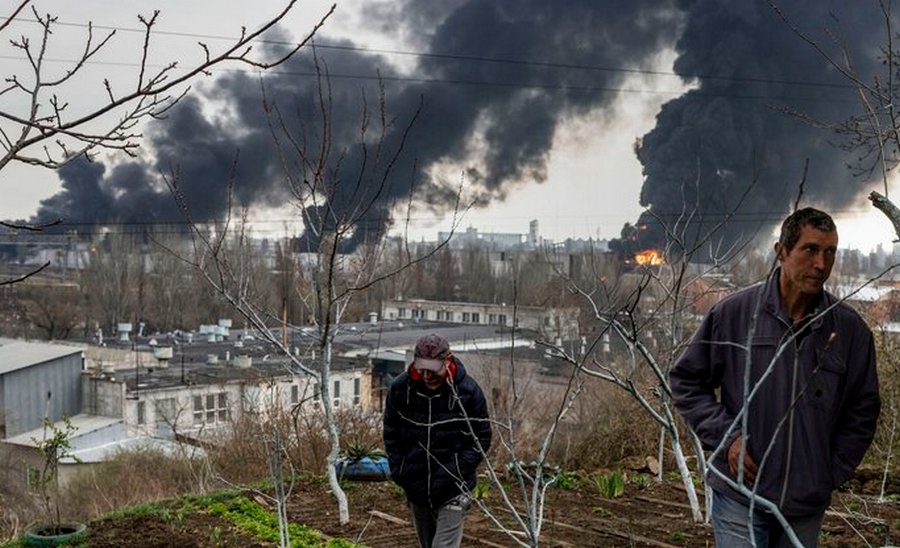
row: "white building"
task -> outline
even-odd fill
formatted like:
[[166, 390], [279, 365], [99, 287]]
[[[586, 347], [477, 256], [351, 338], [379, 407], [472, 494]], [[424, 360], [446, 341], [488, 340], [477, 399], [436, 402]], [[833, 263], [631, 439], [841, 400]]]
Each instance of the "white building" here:
[[384, 301], [382, 308], [382, 317], [387, 320], [414, 321], [424, 320], [438, 322], [488, 325], [529, 330], [539, 333], [541, 337], [553, 340], [558, 338], [571, 339], [579, 336], [578, 312], [576, 308], [562, 308], [527, 306], [513, 306], [505, 303], [497, 304], [470, 303], [441, 301], [432, 301], [421, 299], [398, 299]]

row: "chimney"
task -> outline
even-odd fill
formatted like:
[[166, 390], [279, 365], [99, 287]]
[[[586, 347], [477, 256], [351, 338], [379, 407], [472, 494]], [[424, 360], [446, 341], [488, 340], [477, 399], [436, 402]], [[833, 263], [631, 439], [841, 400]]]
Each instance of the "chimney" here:
[[130, 339], [129, 334], [132, 330], [132, 323], [117, 323], [118, 340], [121, 342], [129, 342]]

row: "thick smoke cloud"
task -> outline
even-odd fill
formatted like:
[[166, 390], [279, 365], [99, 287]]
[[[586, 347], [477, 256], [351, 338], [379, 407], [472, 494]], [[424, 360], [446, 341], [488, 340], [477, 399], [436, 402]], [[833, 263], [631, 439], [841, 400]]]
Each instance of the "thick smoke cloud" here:
[[[645, 179], [641, 194], [641, 204], [649, 208], [634, 227], [625, 226], [621, 236], [633, 248], [663, 247], [666, 227], [673, 229], [686, 210], [696, 215], [690, 223], [678, 225], [689, 244], [713, 232], [711, 244], [725, 247], [748, 239], [757, 233], [764, 237], [789, 212], [799, 192], [806, 159], [810, 161], [800, 205], [815, 205], [836, 211], [854, 202], [865, 182], [853, 177], [847, 164], [853, 158], [835, 147], [835, 135], [785, 114], [785, 108], [819, 122], [840, 122], [860, 110], [853, 88], [824, 57], [819, 55], [783, 22], [766, 2], [724, 2], [717, 0], [682, 1], [687, 23], [677, 45], [678, 56], [674, 69], [688, 80], [700, 75], [698, 87], [663, 106], [654, 129], [643, 137], [638, 156], [644, 168]], [[785, 3], [787, 17], [820, 46], [837, 55], [834, 38], [845, 41], [854, 57], [855, 67], [867, 82], [878, 62], [875, 49], [885, 29], [876, 5], [793, 1]], [[723, 227], [716, 229], [728, 212], [736, 212]]]
[[[380, 234], [388, 227], [391, 206], [407, 197], [412, 184], [418, 196], [443, 196], [457, 182], [427, 179], [428, 170], [438, 162], [462, 162], [468, 169], [468, 182], [479, 188], [485, 200], [505, 194], [511, 181], [545, 179], [548, 150], [563, 119], [607, 104], [616, 97], [605, 89], [619, 87], [626, 73], [573, 67], [639, 67], [677, 36], [679, 20], [670, 0], [596, 2], [592, 0], [568, 1], [565, 6], [540, 0], [475, 1], [451, 3], [413, 2], [370, 6], [393, 11], [392, 27], [408, 33], [422, 20], [431, 21], [433, 32], [421, 38], [424, 49], [442, 56], [422, 56], [410, 75], [403, 75], [384, 57], [353, 49], [321, 48], [316, 50], [331, 77], [329, 127], [332, 150], [341, 157], [338, 192], [334, 206], [352, 208], [360, 195], [354, 191], [362, 156], [357, 148], [364, 90], [370, 112], [378, 109], [377, 71], [383, 75], [389, 111], [398, 117], [387, 133], [385, 151], [395, 150], [416, 107], [423, 105], [400, 162], [396, 165], [376, 207], [368, 210], [356, 236]], [[233, 73], [202, 92], [225, 116], [210, 115], [200, 99], [184, 99], [166, 120], [154, 125], [148, 139], [154, 159], [123, 164], [111, 169], [78, 160], [60, 172], [64, 190], [42, 204], [40, 218], [64, 217], [68, 222], [153, 221], [179, 220], [179, 214], [158, 176], [177, 167], [181, 189], [195, 219], [220, 217], [226, 204], [225, 189], [237, 150], [240, 156], [234, 181], [238, 201], [260, 205], [283, 202], [288, 199], [281, 163], [262, 106], [259, 78], [247, 73]], [[322, 118], [314, 104], [318, 89], [310, 50], [263, 79], [267, 98], [278, 106], [295, 131], [302, 122], [308, 131], [308, 148], [315, 151]], [[477, 137], [485, 159], [474, 166], [465, 162]], [[362, 183], [374, 186], [385, 172], [369, 171]], [[520, 63], [518, 59], [569, 65]]]
[[[849, 203], [859, 192], [824, 131], [804, 126], [771, 106], [783, 104], [822, 119], [838, 119], [856, 110], [852, 90], [836, 86], [841, 78], [777, 18], [767, 3], [712, 0], [574, 0], [566, 2], [524, 0], [368, 3], [365, 9], [426, 53], [411, 67], [397, 68], [390, 58], [350, 47], [320, 47], [315, 51], [330, 75], [329, 143], [334, 157], [332, 180], [340, 180], [332, 206], [343, 212], [357, 209], [361, 192], [373, 192], [385, 175], [386, 158], [377, 166], [357, 148], [364, 95], [371, 115], [377, 111], [379, 71], [383, 77], [389, 112], [397, 118], [387, 132], [384, 150], [393, 152], [419, 103], [423, 105], [402, 156], [387, 177], [376, 207], [366, 210], [354, 238], [380, 235], [390, 226], [390, 209], [414, 191], [439, 203], [456, 182], [429, 178], [433, 166], [454, 161], [467, 168], [467, 183], [475, 185], [484, 200], [503, 198], [515, 182], [542, 182], [553, 138], [564, 120], [611, 104], [628, 73], [607, 68], [641, 69], [662, 49], [675, 43], [678, 54], [675, 70], [698, 88], [664, 105], [654, 130], [642, 137], [639, 158], [646, 174], [640, 202], [650, 209], [636, 224], [646, 225], [634, 247], [656, 247], [663, 239], [659, 220], [670, 220], [686, 206], [699, 210], [689, 230], [703, 233], [736, 204], [747, 186], [755, 182], [737, 218], [720, 235], [729, 242], [775, 223], [794, 198], [805, 158], [811, 158], [806, 198], [835, 208]], [[107, 167], [78, 160], [59, 171], [64, 190], [42, 203], [39, 220], [60, 217], [71, 223], [183, 221], [159, 174], [177, 170], [181, 189], [195, 219], [220, 219], [227, 205], [226, 185], [233, 177], [236, 202], [259, 206], [278, 205], [290, 200], [282, 163], [263, 109], [259, 76], [234, 72], [183, 101], [147, 133], [151, 157]], [[262, 80], [268, 100], [278, 106], [292, 131], [306, 130], [308, 150], [318, 150], [322, 126], [312, 52], [308, 50]], [[833, 5], [830, 14], [821, 1], [791, 1], [788, 12], [806, 29], [834, 28], [837, 19], [853, 46], [871, 55], [879, 24], [875, 11]], [[300, 174], [301, 166], [288, 154], [289, 168]]]

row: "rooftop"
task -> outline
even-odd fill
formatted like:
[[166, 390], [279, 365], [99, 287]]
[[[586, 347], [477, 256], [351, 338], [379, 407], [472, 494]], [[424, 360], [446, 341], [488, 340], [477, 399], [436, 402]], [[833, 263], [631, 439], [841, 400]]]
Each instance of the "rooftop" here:
[[[258, 332], [234, 329], [227, 340], [211, 342], [203, 335], [183, 333], [156, 335], [152, 337], [133, 337], [131, 341], [107, 340], [103, 348], [119, 350], [120, 359], [113, 369], [93, 370], [112, 381], [124, 382], [129, 392], [160, 389], [189, 385], [205, 385], [245, 379], [254, 381], [287, 376], [298, 370], [278, 347], [264, 339]], [[511, 329], [479, 324], [456, 324], [422, 321], [382, 321], [375, 323], [358, 323], [342, 324], [334, 337], [334, 355], [331, 369], [336, 372], [369, 368], [369, 359], [389, 355], [402, 359], [412, 349], [419, 338], [429, 333], [436, 332], [447, 338], [454, 352], [508, 348], [514, 342], [516, 346], [531, 345], [531, 340], [517, 332], [513, 341]], [[283, 334], [280, 328], [270, 328], [271, 335], [280, 341], [284, 337], [291, 352], [304, 364], [314, 368], [322, 353], [316, 353], [318, 332], [315, 327], [290, 327]], [[153, 350], [172, 347], [172, 356], [164, 368], [153, 355]], [[249, 366], [239, 367], [234, 363], [239, 356], [250, 362]]]
[[0, 375], [74, 354], [79, 354], [84, 350], [84, 346], [75, 346], [68, 344], [62, 344], [43, 342], [32, 342], [13, 339], [0, 338]]

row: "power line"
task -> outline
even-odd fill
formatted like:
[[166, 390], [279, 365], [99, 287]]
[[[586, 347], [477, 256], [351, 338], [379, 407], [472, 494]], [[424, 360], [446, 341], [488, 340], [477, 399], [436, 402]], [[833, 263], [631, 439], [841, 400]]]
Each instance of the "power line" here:
[[[390, 82], [451, 85], [561, 91], [590, 94], [602, 94], [606, 93], [660, 95], [679, 96], [689, 94], [694, 97], [739, 99], [744, 100], [769, 100], [826, 103], [856, 103], [857, 99], [850, 97], [844, 99], [814, 96], [801, 96], [763, 93], [759, 94], [728, 92], [714, 92], [695, 89], [685, 90], [662, 90], [601, 86], [554, 84], [476, 80], [433, 78], [409, 76], [375, 75], [329, 73], [328, 78], [332, 80], [353, 80], [379, 82]], [[322, 75], [314, 71], [299, 71], [280, 69], [271, 69], [266, 73], [287, 76], [317, 78]], [[99, 61], [91, 61], [85, 64], [127, 67], [138, 67], [138, 63]], [[252, 73], [249, 69], [230, 69], [218, 68], [219, 72]], [[46, 62], [74, 63], [74, 60], [47, 58]], [[0, 59], [17, 60], [24, 60], [24, 57], [0, 55]], [[163, 68], [163, 65], [147, 64], [153, 68]]]
[[[673, 71], [593, 65], [575, 63], [540, 61], [499, 57], [479, 56], [447, 53], [414, 51], [321, 43], [314, 42], [312, 47], [319, 49], [423, 58], [456, 61], [461, 61], [535, 67], [641, 75], [676, 77], [682, 79], [713, 80], [741, 83], [777, 84], [806, 87], [839, 89], [856, 91], [855, 87], [849, 84], [755, 77], [727, 76], [703, 73], [677, 73]], [[174, 31], [152, 30], [151, 35], [227, 41], [237, 41], [237, 37]], [[91, 25], [95, 29], [144, 34], [146, 29], [113, 26]], [[284, 40], [256, 39], [256, 43], [294, 47], [297, 43]], [[55, 25], [79, 28], [88, 28], [87, 24], [81, 23], [57, 21]], [[40, 23], [35, 19], [23, 18], [16, 21], [32, 23]]]
[[[144, 229], [149, 228], [161, 229], [152, 233], [184, 233], [184, 231], [175, 230], [175, 226], [187, 228], [193, 225], [206, 228], [225, 224], [227, 219], [189, 220], [128, 221], [80, 221], [64, 222], [61, 228], [127, 228]], [[752, 223], [782, 221], [785, 211], [770, 210], [750, 212], [705, 212], [691, 218], [690, 224], [704, 224], [717, 223], [727, 220], [733, 223]], [[300, 218], [287, 218], [283, 219], [270, 219], [247, 222], [255, 233], [284, 233], [285, 226], [259, 228], [265, 225], [303, 225]], [[855, 215], [870, 212], [870, 209], [843, 209], [829, 209], [832, 216]], [[657, 214], [656, 218], [642, 224], [660, 224], [660, 221], [674, 221], [682, 218], [682, 214]], [[381, 225], [396, 218], [388, 216], [375, 216], [367, 219], [358, 226], [364, 230], [367, 223]], [[422, 225], [434, 223], [434, 217], [409, 217], [410, 225]], [[61, 233], [50, 230], [43, 232], [29, 232], [28, 236], [49, 235], [57, 236]], [[586, 215], [554, 215], [555, 219], [581, 219]], [[483, 224], [501, 217], [481, 218], [479, 224]], [[612, 217], [608, 215], [597, 215], [590, 218]], [[535, 215], [524, 215], [520, 218], [533, 218]]]

